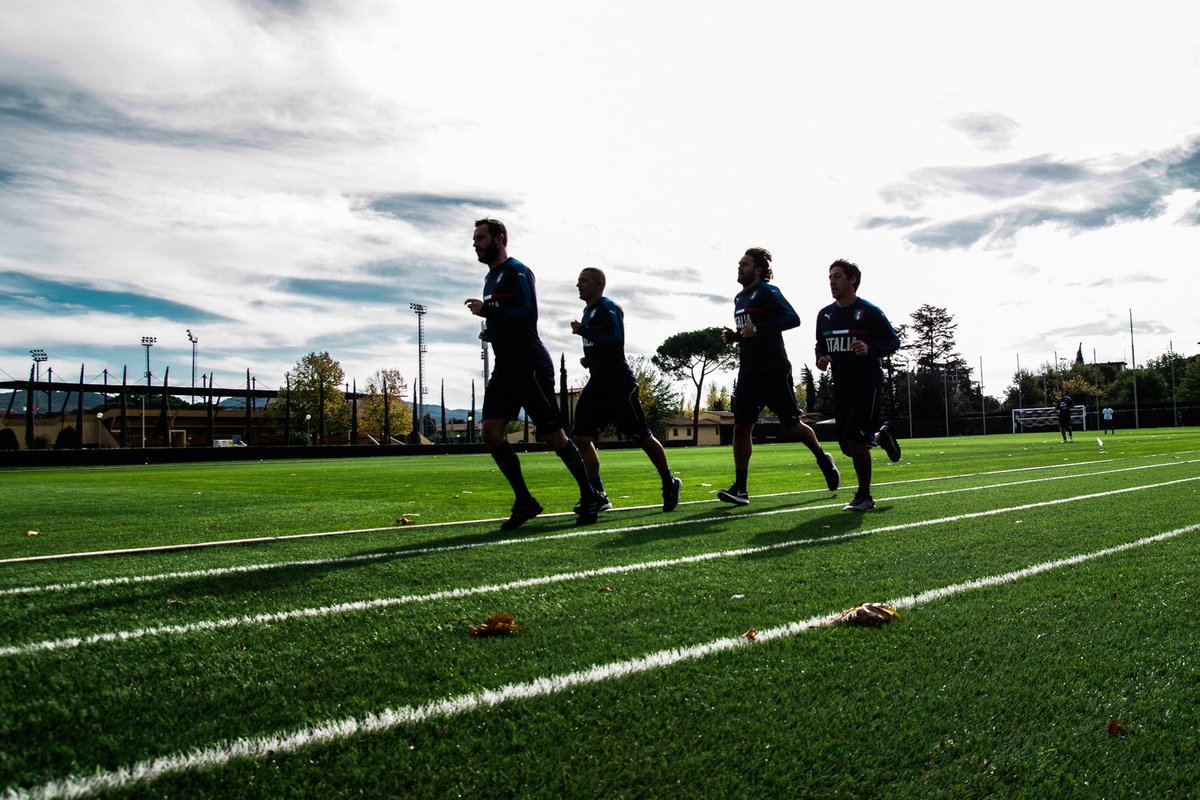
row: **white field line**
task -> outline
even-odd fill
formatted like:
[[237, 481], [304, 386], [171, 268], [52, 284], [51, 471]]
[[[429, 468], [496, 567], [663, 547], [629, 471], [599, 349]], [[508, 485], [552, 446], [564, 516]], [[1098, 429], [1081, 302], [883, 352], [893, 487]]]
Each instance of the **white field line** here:
[[[610, 534], [621, 534], [657, 528], [709, 523], [729, 519], [723, 516], [614, 528], [588, 528], [556, 534], [420, 548], [409, 548], [329, 558], [277, 562], [97, 579], [76, 582], [15, 587], [0, 590], [0, 597], [137, 584], [159, 581], [222, 576], [288, 568], [343, 565], [393, 558], [435, 554], [470, 549], [533, 543], [566, 538]], [[1028, 484], [1114, 474], [1200, 462], [1198, 460], [1134, 466], [1086, 473], [1055, 476], [981, 486], [964, 487], [885, 498], [889, 501], [927, 498], [947, 494], [1006, 488]], [[737, 516], [745, 517], [818, 511], [842, 507], [841, 502], [759, 512], [745, 512]]]
[[[116, 770], [71, 776], [28, 789], [8, 787], [5, 795], [14, 800], [46, 800], [84, 797], [98, 792], [145, 784], [167, 775], [221, 767], [238, 760], [259, 760], [324, 744], [420, 724], [431, 719], [453, 717], [509, 703], [542, 698], [584, 686], [645, 673], [740, 648], [747, 648], [831, 625], [838, 613], [829, 613], [759, 631], [753, 641], [740, 636], [722, 638], [697, 645], [662, 650], [633, 659], [594, 665], [585, 669], [445, 698], [422, 704], [385, 710], [362, 717], [326, 721], [292, 732], [280, 732], [258, 737], [248, 737], [142, 762]], [[909, 609], [978, 589], [989, 588], [1178, 537], [1200, 529], [1199, 523], [1104, 549], [1037, 564], [1019, 570], [949, 585], [886, 602], [898, 609]]]
[[[381, 532], [399, 530], [402, 526], [379, 527], [233, 539], [145, 547], [75, 552], [0, 559], [0, 564], [49, 561], [105, 556], [142, 554], [212, 548], [218, 547]], [[935, 476], [897, 481], [874, 483], [875, 487], [949, 480], [1023, 472], [1084, 466], [1110, 462], [1116, 459], [1100, 459], [1098, 460], [1008, 469], [948, 476]], [[455, 520], [419, 525], [424, 529], [502, 522], [507, 518], [500, 517], [464, 520]], [[800, 490], [802, 491], [762, 494], [757, 497], [779, 497], [815, 493], [822, 490]], [[616, 512], [655, 509], [657, 504], [614, 508], [609, 513]], [[573, 512], [552, 512], [539, 515], [542, 519], [573, 516]], [[717, 502], [711, 499], [680, 502], [681, 506]], [[1171, 454], [1159, 454], [1141, 457], [1165, 457]], [[1195, 451], [1184, 451], [1175, 456], [1188, 454]]]
[[432, 602], [553, 584], [576, 580], [665, 568], [726, 558], [748, 556], [781, 550], [865, 537], [872, 535], [1035, 509], [1159, 488], [1200, 480], [1200, 475], [1154, 484], [1138, 486], [933, 519], [892, 525], [844, 534], [792, 540], [767, 545], [714, 551], [669, 559], [663, 559], [528, 578], [502, 583], [447, 589], [424, 594], [372, 599], [269, 613], [231, 617], [177, 625], [148, 627], [0, 647], [0, 657], [13, 657], [107, 643], [126, 642], [152, 637], [202, 633], [247, 626], [261, 625], [376, 610], [414, 603]]

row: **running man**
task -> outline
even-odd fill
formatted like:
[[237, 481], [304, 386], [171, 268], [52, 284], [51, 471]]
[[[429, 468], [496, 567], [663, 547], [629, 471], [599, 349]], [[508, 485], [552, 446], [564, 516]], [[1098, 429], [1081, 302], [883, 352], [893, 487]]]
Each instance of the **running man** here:
[[1068, 438], [1073, 443], [1073, 429], [1071, 417], [1071, 412], [1075, 405], [1073, 398], [1064, 392], [1056, 402], [1056, 406], [1058, 413], [1058, 418], [1059, 430], [1063, 443], [1068, 443]]
[[901, 458], [900, 447], [887, 424], [879, 425], [884, 382], [881, 359], [897, 350], [900, 342], [888, 319], [878, 307], [857, 296], [862, 271], [854, 263], [839, 259], [829, 267], [829, 285], [834, 302], [821, 310], [817, 317], [815, 354], [817, 366], [822, 372], [832, 365], [835, 425], [842, 452], [852, 459], [858, 484], [854, 499], [843, 508], [847, 511], [864, 512], [876, 506], [871, 494], [872, 462], [869, 449], [876, 444], [883, 447], [892, 463]]
[[554, 398], [553, 363], [537, 332], [538, 314], [534, 274], [522, 263], [507, 255], [507, 232], [504, 223], [490, 218], [476, 221], [472, 240], [478, 260], [490, 268], [484, 283], [483, 299], [468, 299], [464, 303], [472, 313], [487, 321], [479, 337], [491, 343], [496, 362], [485, 391], [482, 412], [481, 439], [515, 493], [511, 515], [500, 527], [512, 531], [544, 511], [525, 484], [517, 454], [505, 436], [506, 422], [517, 418], [521, 407], [536, 426], [538, 435], [553, 447], [579, 485], [580, 495], [576, 524], [595, 523], [600, 509], [600, 497], [592, 490], [580, 452], [566, 434]]
[[620, 306], [604, 295], [606, 276], [599, 268], [583, 268], [576, 282], [579, 296], [586, 304], [581, 320], [571, 322], [571, 332], [583, 338], [583, 354], [580, 364], [590, 370], [590, 377], [578, 400], [572, 437], [581, 454], [593, 489], [600, 496], [602, 512], [612, 507], [606, 494], [600, 474], [600, 463], [595, 441], [601, 429], [609, 423], [638, 442], [658, 472], [662, 482], [663, 512], [670, 512], [678, 506], [681, 480], [672, 476], [663, 446], [647, 426], [636, 379], [625, 358], [623, 312]]
[[781, 427], [793, 439], [804, 443], [814, 455], [830, 491], [836, 491], [841, 478], [831, 456], [823, 451], [814, 430], [800, 419], [801, 413], [797, 404], [791, 366], [783, 340], [782, 332], [799, 326], [800, 318], [776, 286], [769, 282], [773, 276], [770, 252], [762, 248], [749, 248], [738, 262], [737, 279], [743, 288], [734, 298], [736, 329], [724, 328], [721, 337], [727, 344], [737, 342], [739, 349], [739, 370], [733, 399], [734, 425], [733, 445], [735, 478], [730, 489], [718, 491], [718, 498], [725, 502], [743, 506], [749, 503], [747, 485], [748, 469], [753, 447], [752, 436], [754, 427], [765, 407], [769, 407], [779, 419]]

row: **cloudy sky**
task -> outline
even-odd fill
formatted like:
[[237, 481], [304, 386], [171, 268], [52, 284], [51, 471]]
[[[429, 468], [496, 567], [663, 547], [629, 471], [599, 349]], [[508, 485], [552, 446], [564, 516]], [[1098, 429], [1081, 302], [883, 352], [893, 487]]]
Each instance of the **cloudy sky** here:
[[568, 324], [581, 313], [573, 283], [581, 266], [599, 266], [609, 274], [609, 295], [625, 307], [629, 352], [650, 354], [670, 333], [731, 322], [737, 259], [751, 245], [773, 250], [777, 283], [804, 319], [786, 340], [795, 366], [811, 364], [814, 311], [829, 301], [826, 266], [838, 256], [857, 261], [865, 271], [861, 292], [899, 324], [924, 303], [947, 308], [957, 321], [959, 350], [992, 395], [1002, 395], [1016, 369], [1073, 356], [1081, 343], [1087, 360], [1128, 361], [1132, 310], [1137, 358], [1198, 349], [1200, 238], [1200, 6], [1194, 3], [863, 3], [814, 5], [790, 2], [429, 3], [236, 0], [74, 1], [3, 0], [0, 23], [0, 380], [28, 378], [31, 348], [47, 350], [56, 380], [145, 371], [141, 336], [156, 336], [151, 370], [185, 386], [192, 380], [189, 329], [198, 337], [198, 373], [214, 373], [219, 386], [243, 385], [249, 368], [259, 388], [281, 385], [285, 371], [309, 351], [329, 351], [360, 386], [381, 366], [415, 379], [417, 319], [408, 304], [425, 304], [429, 401], [445, 379], [448, 406], [467, 406], [473, 377], [482, 393], [477, 321], [462, 302], [479, 295], [485, 271], [469, 247], [473, 219], [490, 214], [509, 223], [511, 252], [537, 273], [542, 335], [556, 360], [565, 351], [573, 385], [586, 380]]

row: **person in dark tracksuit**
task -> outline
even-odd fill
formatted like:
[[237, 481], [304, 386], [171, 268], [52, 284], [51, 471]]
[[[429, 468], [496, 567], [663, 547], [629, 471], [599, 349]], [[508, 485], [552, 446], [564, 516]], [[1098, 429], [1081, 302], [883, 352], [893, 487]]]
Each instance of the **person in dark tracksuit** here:
[[897, 350], [901, 343], [885, 314], [877, 306], [857, 296], [862, 271], [854, 263], [839, 259], [829, 267], [829, 285], [835, 302], [822, 309], [817, 316], [815, 353], [817, 366], [822, 372], [832, 365], [835, 425], [842, 452], [852, 459], [858, 483], [854, 499], [843, 508], [847, 511], [868, 511], [875, 506], [871, 493], [872, 465], [869, 448], [875, 445], [883, 447], [892, 463], [901, 459], [900, 447], [887, 424], [879, 425], [884, 382], [881, 359]]
[[489, 267], [481, 299], [474, 298], [464, 301], [472, 313], [486, 320], [486, 327], [479, 337], [491, 343], [496, 362], [485, 391], [482, 413], [481, 439], [515, 493], [510, 517], [500, 527], [512, 531], [544, 511], [525, 484], [517, 454], [504, 434], [508, 420], [516, 419], [522, 407], [536, 426], [538, 435], [555, 450], [579, 485], [580, 493], [576, 524], [589, 524], [597, 521], [601, 498], [592, 490], [580, 452], [566, 434], [555, 400], [553, 363], [537, 332], [538, 309], [534, 274], [523, 263], [507, 255], [507, 230], [501, 221], [486, 218], [475, 222], [473, 242], [478, 260]]
[[768, 407], [775, 413], [784, 431], [807, 446], [814, 455], [830, 491], [837, 491], [840, 476], [831, 456], [823, 451], [814, 430], [800, 419], [801, 413], [796, 399], [791, 367], [783, 340], [782, 332], [799, 326], [800, 318], [777, 287], [772, 284], [771, 254], [766, 248], [749, 248], [738, 262], [737, 279], [743, 288], [735, 297], [735, 329], [723, 328], [722, 339], [727, 343], [737, 342], [739, 350], [739, 370], [733, 398], [734, 426], [733, 443], [735, 478], [731, 488], [717, 492], [719, 500], [736, 505], [746, 505], [750, 502], [747, 488], [748, 468], [753, 449], [752, 431], [763, 409]]
[[670, 512], [678, 506], [681, 480], [672, 476], [663, 446], [647, 425], [636, 379], [625, 357], [624, 315], [620, 306], [605, 295], [606, 275], [599, 268], [583, 268], [577, 281], [578, 296], [587, 304], [580, 320], [571, 322], [571, 332], [583, 339], [582, 365], [590, 371], [590, 377], [578, 400], [572, 437], [582, 455], [594, 491], [600, 494], [602, 511], [611, 508], [600, 474], [600, 463], [595, 441], [603, 427], [610, 423], [637, 442], [655, 467], [662, 481], [663, 511]]

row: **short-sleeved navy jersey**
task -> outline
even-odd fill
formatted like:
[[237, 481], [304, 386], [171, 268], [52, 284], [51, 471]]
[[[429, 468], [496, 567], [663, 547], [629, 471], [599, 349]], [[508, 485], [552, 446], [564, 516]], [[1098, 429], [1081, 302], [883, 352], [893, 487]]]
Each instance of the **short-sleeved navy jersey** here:
[[[826, 355], [830, 357], [836, 392], [838, 387], [882, 384], [883, 380], [881, 359], [895, 352], [900, 346], [899, 338], [881, 309], [859, 297], [849, 306], [841, 307], [836, 302], [822, 309], [817, 316], [815, 356], [819, 359]], [[868, 345], [868, 356], [856, 356], [851, 349], [851, 343], [859, 339]]]
[[534, 274], [524, 264], [511, 257], [489, 271], [484, 283], [482, 316], [487, 322], [487, 332], [498, 366], [503, 362], [514, 361], [551, 364], [550, 357], [538, 334], [537, 327], [538, 314]]
[[[740, 369], [777, 369], [790, 367], [782, 335], [784, 331], [800, 326], [800, 318], [778, 288], [763, 279], [753, 286], [742, 291], [735, 296], [735, 331], [739, 345]], [[739, 333], [747, 323], [752, 323], [757, 331], [753, 337], [745, 338]]]
[[587, 307], [581, 318], [578, 333], [583, 339], [583, 352], [592, 376], [608, 379], [619, 378], [633, 379], [633, 374], [625, 358], [623, 312], [619, 305], [607, 297], [601, 297], [597, 302]]

